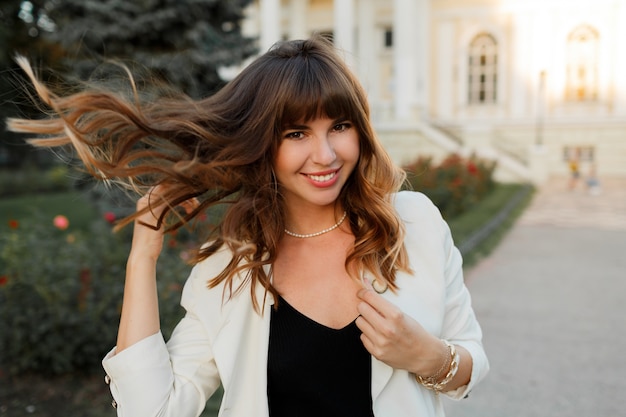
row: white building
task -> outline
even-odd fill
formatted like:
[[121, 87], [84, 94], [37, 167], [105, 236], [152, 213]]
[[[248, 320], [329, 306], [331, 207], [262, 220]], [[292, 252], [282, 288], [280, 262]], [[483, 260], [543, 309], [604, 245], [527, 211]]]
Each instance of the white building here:
[[258, 0], [249, 9], [243, 31], [259, 36], [262, 52], [279, 39], [304, 38], [315, 32], [331, 34], [368, 91], [375, 127], [381, 139], [394, 159], [401, 165], [422, 154], [441, 157], [451, 152], [478, 154], [498, 161], [497, 178], [506, 181], [531, 180], [539, 184], [550, 175], [567, 175], [567, 159], [574, 155], [580, 157], [583, 174], [595, 164], [599, 175], [626, 175], [626, 4], [625, 0]]

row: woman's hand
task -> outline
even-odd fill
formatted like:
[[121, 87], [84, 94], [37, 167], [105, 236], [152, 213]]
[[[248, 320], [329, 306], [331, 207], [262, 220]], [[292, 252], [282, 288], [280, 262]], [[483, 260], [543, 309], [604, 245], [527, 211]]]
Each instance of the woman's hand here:
[[416, 374], [427, 376], [435, 374], [446, 359], [447, 349], [441, 340], [430, 334], [415, 320], [404, 313], [394, 305], [372, 290], [366, 289], [360, 289], [357, 294], [361, 301], [358, 306], [359, 316], [355, 322], [362, 332], [361, 339], [366, 349], [379, 360], [396, 369], [405, 369]]
[[[147, 194], [142, 197], [138, 200], [136, 208], [137, 212], [150, 208], [140, 216], [135, 219], [131, 251], [130, 257], [149, 260], [156, 262], [162, 250], [164, 238], [163, 233], [163, 226], [156, 230], [145, 226], [145, 224], [156, 226], [160, 217], [167, 206], [162, 197], [164, 190], [162, 186], [157, 186], [150, 189]], [[199, 205], [196, 199], [185, 201], [181, 206], [188, 214], [190, 212]]]
[[161, 186], [151, 188], [148, 193], [141, 197], [137, 202], [136, 208], [137, 212], [145, 210], [149, 207], [150, 209], [135, 219], [130, 257], [136, 257], [144, 259], [149, 259], [156, 262], [161, 252], [164, 240], [162, 227], [157, 230], [147, 227], [143, 224], [152, 225], [156, 225], [159, 218], [166, 206], [161, 197], [161, 194], [163, 190]]

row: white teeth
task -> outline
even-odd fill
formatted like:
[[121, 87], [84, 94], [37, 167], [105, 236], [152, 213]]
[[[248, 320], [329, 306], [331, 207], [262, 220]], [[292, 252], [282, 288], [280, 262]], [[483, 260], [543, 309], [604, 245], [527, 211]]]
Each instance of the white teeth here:
[[331, 174], [321, 175], [307, 175], [313, 180], [319, 182], [323, 182], [331, 180], [336, 174], [337, 173], [329, 173]]

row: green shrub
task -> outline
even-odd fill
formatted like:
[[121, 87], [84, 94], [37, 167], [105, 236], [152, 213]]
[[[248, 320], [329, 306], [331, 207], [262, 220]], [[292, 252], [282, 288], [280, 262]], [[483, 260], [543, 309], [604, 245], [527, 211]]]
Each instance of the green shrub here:
[[0, 196], [5, 197], [44, 192], [48, 193], [53, 192], [67, 191], [72, 189], [73, 181], [70, 177], [69, 168], [65, 165], [58, 164], [46, 170], [33, 167], [25, 168], [18, 170], [0, 170]]
[[0, 235], [10, 230], [14, 224], [16, 228], [19, 224], [32, 225], [34, 220], [43, 225], [44, 221], [51, 226], [54, 216], [62, 214], [71, 220], [68, 231], [83, 230], [88, 230], [94, 219], [100, 217], [96, 208], [83, 194], [73, 191], [68, 192], [27, 194], [5, 198], [0, 198]]
[[405, 167], [411, 189], [422, 192], [428, 196], [440, 210], [445, 218], [451, 218], [465, 212], [492, 190], [494, 185], [493, 174], [495, 163], [483, 160], [474, 156], [463, 158], [455, 153], [446, 157], [439, 165], [434, 164], [431, 157], [422, 157]]
[[[88, 371], [98, 367], [102, 357], [115, 343], [122, 300], [126, 260], [130, 246], [129, 232], [114, 234], [106, 221], [99, 220], [87, 231], [58, 230], [49, 220], [35, 217], [27, 222], [13, 223], [10, 232], [0, 234], [0, 368], [11, 374], [28, 371], [59, 374], [75, 371]], [[159, 292], [163, 331], [167, 336], [182, 314], [179, 304], [182, 285], [190, 269], [180, 257], [187, 252], [169, 237], [159, 264]]]
[[470, 267], [487, 255], [494, 249], [500, 240], [509, 230], [531, 200], [535, 189], [530, 184], [508, 183], [506, 184], [496, 184], [491, 192], [477, 203], [473, 208], [449, 221], [449, 225], [456, 244], [463, 255], [465, 268]]

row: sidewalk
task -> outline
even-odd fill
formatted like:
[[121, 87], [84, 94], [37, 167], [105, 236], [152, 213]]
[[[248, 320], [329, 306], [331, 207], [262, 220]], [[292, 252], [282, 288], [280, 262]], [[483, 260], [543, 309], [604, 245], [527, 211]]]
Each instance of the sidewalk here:
[[567, 190], [567, 179], [554, 179], [540, 189], [528, 209], [494, 252], [487, 258], [466, 273], [466, 281], [473, 298], [474, 308], [483, 328], [485, 347], [491, 363], [491, 370], [485, 381], [462, 402], [445, 401], [448, 417], [613, 417], [626, 415], [626, 362], [624, 355], [626, 340], [626, 179], [604, 179], [602, 194], [589, 196], [583, 188], [573, 191]]

